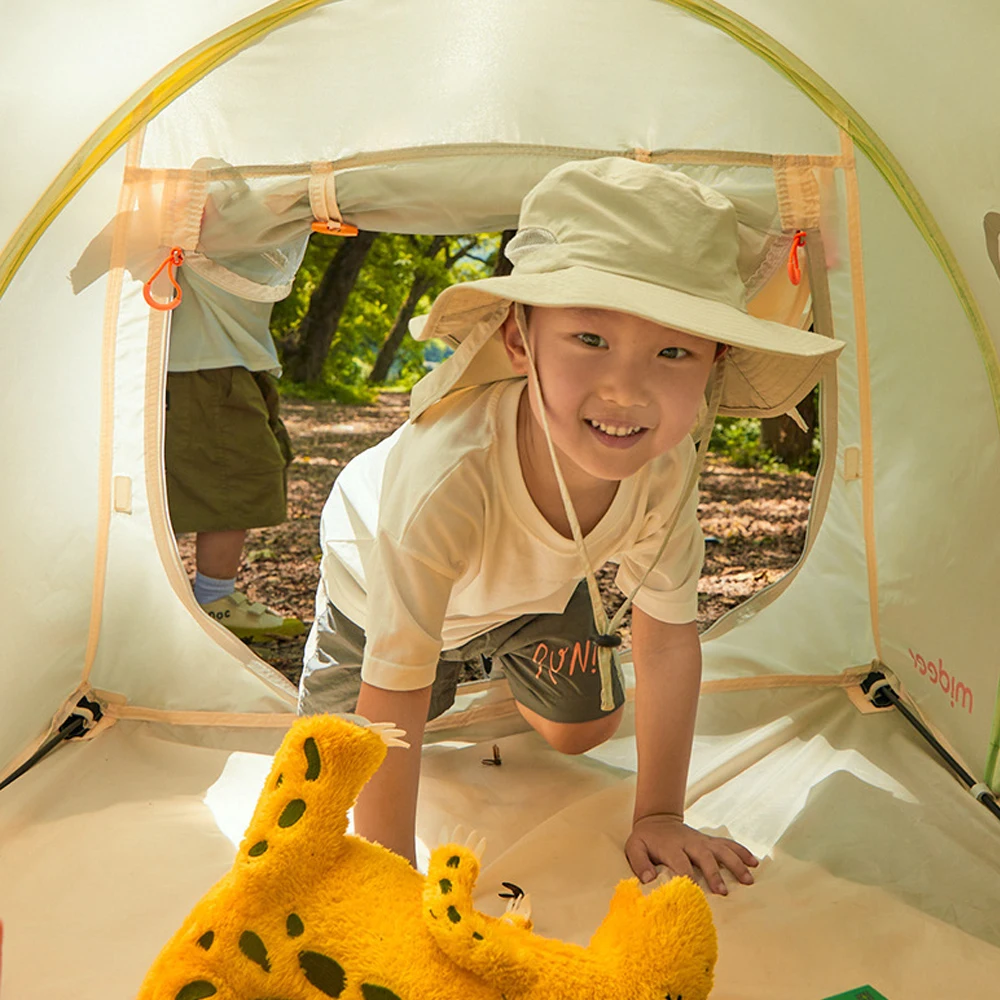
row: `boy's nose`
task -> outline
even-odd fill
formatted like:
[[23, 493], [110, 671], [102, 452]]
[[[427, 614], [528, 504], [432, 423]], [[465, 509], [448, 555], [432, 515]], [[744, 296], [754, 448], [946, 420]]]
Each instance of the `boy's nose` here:
[[605, 372], [599, 387], [599, 393], [605, 401], [624, 408], [648, 405], [649, 395], [645, 383], [648, 372], [642, 372], [637, 365], [617, 365]]

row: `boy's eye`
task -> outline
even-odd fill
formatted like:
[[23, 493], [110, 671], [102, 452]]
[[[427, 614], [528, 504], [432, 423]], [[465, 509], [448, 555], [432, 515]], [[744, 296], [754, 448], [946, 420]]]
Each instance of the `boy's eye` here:
[[689, 352], [685, 349], [677, 347], [669, 347], [664, 349], [660, 352], [660, 356], [669, 359], [680, 359], [686, 357]]
[[601, 336], [591, 333], [579, 333], [576, 338], [586, 345], [592, 347], [600, 347], [607, 346], [605, 340]]

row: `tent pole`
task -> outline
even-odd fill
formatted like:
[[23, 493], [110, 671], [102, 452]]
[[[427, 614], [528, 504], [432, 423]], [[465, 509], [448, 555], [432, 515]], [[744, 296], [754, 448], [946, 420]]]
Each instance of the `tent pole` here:
[[76, 707], [81, 710], [70, 714], [61, 724], [53, 736], [39, 747], [26, 761], [0, 782], [0, 790], [4, 789], [29, 770], [66, 740], [77, 738], [93, 728], [103, 715], [102, 709], [98, 702], [82, 697]]
[[931, 732], [902, 701], [884, 673], [874, 669], [861, 683], [861, 689], [876, 707], [883, 708], [892, 704], [928, 743], [963, 783], [974, 798], [985, 806], [996, 818], [1000, 820], [1000, 806], [989, 787], [975, 779], [936, 738]]

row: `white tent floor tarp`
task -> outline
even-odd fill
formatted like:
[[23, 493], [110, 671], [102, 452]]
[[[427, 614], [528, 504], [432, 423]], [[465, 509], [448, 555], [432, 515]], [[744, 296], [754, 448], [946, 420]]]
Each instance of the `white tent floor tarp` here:
[[[1000, 974], [1000, 825], [949, 775], [894, 711], [863, 717], [839, 689], [709, 694], [702, 703], [691, 774], [688, 820], [703, 829], [725, 830], [762, 856], [756, 886], [711, 899], [721, 941], [715, 1000], [817, 1000], [869, 982], [890, 1000], [978, 999], [995, 996]], [[163, 739], [145, 724], [121, 722], [94, 740], [65, 746], [8, 789], [0, 802], [0, 904], [5, 925], [4, 998], [23, 1000], [72, 995], [82, 1000], [132, 997], [152, 959], [204, 891], [229, 867], [269, 765], [268, 756], [195, 747]], [[470, 817], [488, 841], [478, 905], [498, 913], [500, 881], [513, 881], [531, 891], [538, 932], [584, 943], [602, 918], [615, 882], [629, 874], [620, 848], [628, 831], [635, 763], [629, 720], [615, 739], [584, 757], [568, 758], [549, 750], [533, 732], [498, 737], [503, 766], [483, 767], [493, 741], [465, 743], [461, 735], [426, 749], [418, 834], [427, 845]], [[69, 898], [75, 903], [54, 907], [46, 901]]]

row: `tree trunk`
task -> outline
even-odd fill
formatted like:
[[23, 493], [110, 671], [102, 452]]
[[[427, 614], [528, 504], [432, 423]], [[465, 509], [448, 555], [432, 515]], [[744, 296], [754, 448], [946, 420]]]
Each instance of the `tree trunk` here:
[[293, 343], [286, 350], [283, 360], [286, 375], [295, 382], [315, 383], [321, 379], [324, 364], [346, 304], [377, 233], [362, 230], [356, 237], [346, 238], [331, 261], [319, 285], [311, 297], [308, 309], [297, 330]]
[[516, 230], [504, 230], [501, 235], [501, 239], [494, 270], [493, 276], [504, 276], [508, 275], [512, 272], [513, 266], [510, 260], [506, 257], [504, 252], [508, 244], [516, 233]]
[[[428, 290], [433, 282], [433, 276], [422, 276], [418, 270], [407, 297], [397, 314], [389, 333], [380, 350], [367, 380], [369, 384], [380, 384], [386, 380], [390, 368], [405, 334], [416, 307], [422, 297]], [[435, 236], [424, 255], [428, 259], [433, 259], [445, 244], [445, 236]], [[447, 262], [450, 267], [457, 257]]]
[[417, 305], [432, 283], [432, 278], [417, 277], [414, 280], [408, 295], [396, 316], [392, 327], [379, 352], [367, 381], [371, 384], [379, 384], [384, 382], [404, 336]]
[[802, 431], [790, 417], [784, 415], [761, 420], [761, 441], [781, 462], [793, 466], [801, 465], [804, 459], [810, 454], [812, 447], [813, 435], [817, 420], [817, 399], [815, 390], [798, 404], [798, 410], [809, 429], [807, 433]]

